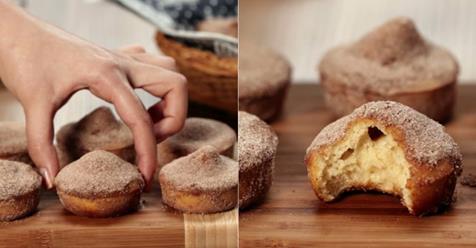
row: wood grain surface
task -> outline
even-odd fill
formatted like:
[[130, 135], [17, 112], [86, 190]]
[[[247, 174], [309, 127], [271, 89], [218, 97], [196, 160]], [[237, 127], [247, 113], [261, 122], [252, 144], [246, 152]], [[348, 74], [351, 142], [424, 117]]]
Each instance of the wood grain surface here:
[[[440, 214], [421, 218], [410, 215], [397, 198], [377, 193], [352, 193], [333, 203], [320, 203], [314, 194], [308, 181], [305, 166], [303, 160], [306, 149], [322, 127], [333, 121], [333, 117], [325, 107], [319, 85], [295, 85], [291, 88], [283, 116], [272, 125], [278, 134], [280, 140], [276, 162], [274, 183], [265, 201], [251, 210], [240, 213], [240, 247], [413, 247], [476, 247], [476, 189], [457, 184], [457, 201], [450, 209]], [[447, 126], [449, 132], [460, 146], [464, 157], [464, 175], [476, 172], [476, 86], [464, 85], [459, 88], [459, 94], [455, 117]]]

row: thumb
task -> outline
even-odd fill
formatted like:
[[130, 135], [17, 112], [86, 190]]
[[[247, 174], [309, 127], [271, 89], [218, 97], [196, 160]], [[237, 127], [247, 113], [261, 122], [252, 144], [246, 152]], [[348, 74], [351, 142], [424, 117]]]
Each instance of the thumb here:
[[30, 156], [35, 164], [38, 168], [45, 181], [45, 183], [48, 189], [53, 188], [54, 182], [54, 178], [58, 172], [59, 166], [56, 151], [52, 143], [53, 139], [53, 121], [54, 113], [53, 106], [46, 103], [40, 103], [36, 102], [25, 109], [27, 138], [28, 142], [28, 149]]

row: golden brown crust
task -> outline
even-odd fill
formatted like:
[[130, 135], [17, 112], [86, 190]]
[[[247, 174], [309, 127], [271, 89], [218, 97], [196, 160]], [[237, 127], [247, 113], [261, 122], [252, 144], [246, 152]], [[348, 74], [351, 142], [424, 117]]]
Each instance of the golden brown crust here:
[[190, 99], [214, 107], [232, 112], [235, 112], [237, 108], [237, 57], [219, 57], [211, 52], [195, 48], [189, 47], [166, 37], [163, 33], [157, 31], [156, 40], [160, 48], [163, 53], [174, 58], [181, 73], [185, 75], [189, 82], [188, 87]]
[[333, 111], [336, 116], [340, 117], [351, 113], [356, 108], [368, 102], [374, 101], [385, 100], [395, 101], [409, 106], [435, 120], [441, 122], [445, 122], [451, 119], [453, 112], [454, 105], [456, 97], [456, 80], [452, 83], [425, 90], [410, 92], [404, 92], [392, 95], [383, 95], [369, 90], [362, 92], [344, 83], [321, 71], [321, 84], [324, 90], [324, 96], [327, 107]]
[[[406, 184], [406, 188], [411, 192], [411, 206], [406, 206], [411, 214], [419, 216], [427, 214], [435, 213], [444, 207], [450, 205], [452, 200], [457, 178], [461, 172], [461, 158], [455, 155], [451, 152], [447, 151], [447, 155], [442, 159], [437, 160], [436, 164], [419, 159], [409, 152], [404, 153], [406, 160], [411, 164], [409, 177]], [[334, 142], [330, 142], [326, 144], [322, 144], [317, 147], [308, 149], [305, 159], [309, 179], [316, 196], [323, 201], [331, 201], [336, 198], [330, 198], [324, 193], [319, 190], [319, 178], [315, 169], [317, 166], [315, 163], [317, 157], [325, 155], [331, 145], [338, 144], [341, 140]], [[407, 130], [402, 130], [402, 127], [391, 123], [385, 123], [385, 129], [392, 137], [402, 150], [408, 151], [408, 140], [406, 134]], [[346, 133], [356, 122], [380, 122], [380, 120], [374, 118], [368, 117], [358, 117], [347, 123], [343, 132]], [[381, 190], [377, 187], [368, 183], [368, 185], [355, 185], [344, 192], [355, 189], [360, 190]], [[386, 193], [401, 197], [403, 192], [391, 191]], [[444, 139], [439, 142], [449, 142]]]
[[0, 200], [0, 221], [11, 221], [19, 219], [29, 215], [35, 211], [39, 203], [40, 193], [40, 189], [38, 188], [23, 195], [4, 200]]
[[173, 184], [169, 183], [165, 177], [161, 176], [160, 179], [162, 195], [162, 201], [169, 206], [180, 211], [188, 213], [212, 213], [221, 212], [232, 209], [237, 205], [237, 195], [238, 191], [237, 186], [232, 187], [226, 190], [212, 191], [197, 190], [193, 191], [183, 190], [178, 190]]
[[100, 196], [92, 197], [84, 197], [58, 190], [58, 195], [63, 206], [69, 211], [76, 215], [94, 218], [102, 218], [118, 216], [131, 212], [136, 211], [140, 205], [140, 201], [141, 189], [136, 189], [126, 193], [123, 192], [105, 197]]
[[248, 167], [240, 170], [239, 179], [239, 203], [240, 209], [245, 209], [263, 200], [270, 188], [272, 184], [273, 179], [274, 157], [273, 158], [258, 165]]

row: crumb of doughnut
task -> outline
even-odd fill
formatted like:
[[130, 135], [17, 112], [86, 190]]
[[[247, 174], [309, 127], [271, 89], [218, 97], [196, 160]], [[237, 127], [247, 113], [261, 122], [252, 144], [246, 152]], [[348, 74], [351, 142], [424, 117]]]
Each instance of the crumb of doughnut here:
[[463, 176], [460, 181], [460, 184], [471, 187], [476, 187], [476, 175], [470, 173], [468, 174]]

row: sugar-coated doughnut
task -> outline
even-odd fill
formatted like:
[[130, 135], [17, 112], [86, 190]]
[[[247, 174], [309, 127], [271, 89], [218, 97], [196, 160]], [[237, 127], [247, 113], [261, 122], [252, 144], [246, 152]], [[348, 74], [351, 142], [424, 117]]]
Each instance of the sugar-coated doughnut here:
[[20, 162], [5, 160], [0, 160], [0, 221], [12, 221], [26, 216], [34, 212], [38, 205], [42, 178], [30, 165]]
[[225, 211], [233, 208], [237, 206], [238, 183], [238, 163], [230, 158], [220, 155], [213, 146], [206, 146], [187, 156], [177, 159], [166, 165], [160, 170], [159, 177], [162, 193], [162, 201], [167, 205], [178, 210], [189, 213], [213, 213]]
[[139, 206], [141, 193], [144, 186], [144, 181], [137, 167], [123, 160], [112, 153], [100, 150], [96, 150], [85, 155], [62, 169], [57, 176], [55, 182], [58, 195], [63, 206], [69, 211], [79, 216], [96, 217], [109, 217], [121, 215], [136, 210]]
[[433, 213], [451, 203], [456, 181], [462, 170], [462, 156], [456, 143], [445, 131], [443, 126], [424, 115], [402, 104], [389, 101], [369, 102], [358, 108], [352, 113], [330, 124], [321, 130], [307, 150], [305, 158], [309, 179], [318, 198], [324, 201], [331, 201], [335, 199], [343, 192], [353, 190], [375, 190], [395, 195], [400, 197], [402, 204], [406, 206], [411, 214], [418, 215]]

